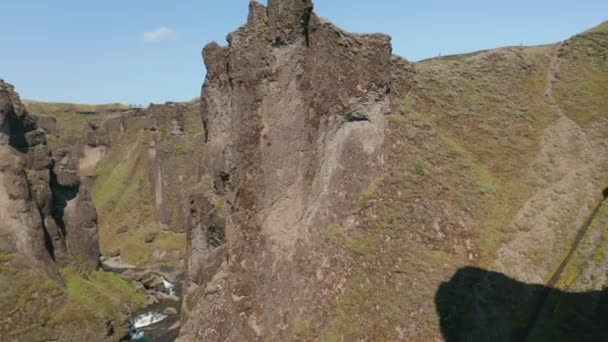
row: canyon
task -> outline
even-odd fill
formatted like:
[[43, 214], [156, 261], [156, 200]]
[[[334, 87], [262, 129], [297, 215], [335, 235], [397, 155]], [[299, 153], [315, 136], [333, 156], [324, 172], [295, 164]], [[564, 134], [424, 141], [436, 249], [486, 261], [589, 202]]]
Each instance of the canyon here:
[[0, 341], [115, 341], [128, 339], [129, 321], [164, 319], [162, 328], [141, 327], [144, 336], [157, 341], [329, 341], [600, 340], [608, 335], [602, 321], [608, 307], [608, 201], [608, 22], [554, 45], [508, 47], [412, 62], [393, 54], [389, 35], [348, 33], [315, 14], [311, 0], [269, 0], [267, 7], [251, 0], [245, 24], [227, 36], [226, 47], [212, 41], [201, 50], [207, 72], [200, 98], [185, 103], [171, 102], [140, 108], [118, 104], [82, 105], [21, 100], [11, 84], [0, 81], [0, 284], [4, 290], [0, 296]]

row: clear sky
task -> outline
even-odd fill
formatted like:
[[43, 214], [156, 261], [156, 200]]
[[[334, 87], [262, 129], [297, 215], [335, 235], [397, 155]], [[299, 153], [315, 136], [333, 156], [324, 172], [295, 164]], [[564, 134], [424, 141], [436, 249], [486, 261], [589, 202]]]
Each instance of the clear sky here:
[[[223, 44], [226, 34], [245, 22], [249, 0], [0, 0], [0, 78], [15, 85], [23, 98], [56, 101], [91, 103], [119, 102], [146, 105], [150, 102], [189, 100], [198, 96], [205, 72], [200, 53], [205, 43], [215, 40]], [[394, 52], [414, 61], [434, 56], [465, 52], [508, 45], [532, 45], [556, 42], [608, 20], [608, 0], [335, 0], [316, 0], [315, 7], [317, 13], [347, 30], [357, 32], [385, 32], [393, 37]]]

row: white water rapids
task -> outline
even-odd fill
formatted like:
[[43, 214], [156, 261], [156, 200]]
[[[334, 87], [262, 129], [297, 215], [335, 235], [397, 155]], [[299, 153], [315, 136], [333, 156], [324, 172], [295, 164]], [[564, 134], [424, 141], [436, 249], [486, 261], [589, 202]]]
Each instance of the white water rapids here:
[[[144, 332], [139, 329], [141, 329], [158, 323], [166, 319], [168, 316], [156, 310], [144, 312], [132, 319], [132, 324], [129, 333], [132, 341], [136, 341], [140, 340], [144, 338]], [[166, 293], [171, 296], [176, 296], [175, 288], [175, 284], [172, 283], [163, 278], [163, 283]]]

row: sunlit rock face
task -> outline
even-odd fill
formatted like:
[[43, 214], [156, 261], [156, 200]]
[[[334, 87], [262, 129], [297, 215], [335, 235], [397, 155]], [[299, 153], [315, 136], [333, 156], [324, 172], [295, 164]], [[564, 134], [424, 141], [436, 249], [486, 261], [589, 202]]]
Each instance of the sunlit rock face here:
[[[7, 325], [0, 325], [0, 336], [13, 336], [20, 328], [49, 319], [41, 308], [57, 309], [64, 302], [61, 289], [65, 284], [59, 272], [59, 266], [69, 266], [82, 272], [95, 271], [98, 266], [99, 252], [96, 211], [85, 188], [81, 184], [75, 169], [75, 164], [68, 156], [60, 153], [54, 158], [47, 144], [45, 133], [38, 127], [34, 118], [24, 109], [12, 85], [0, 81], [0, 260], [2, 267], [0, 274], [0, 286], [5, 290], [0, 296], [0, 308], [5, 309], [5, 322], [14, 322]], [[41, 333], [39, 329], [31, 329], [18, 338], [35, 339]], [[31, 291], [27, 306], [19, 307], [19, 296], [25, 296], [21, 291]]]
[[191, 290], [184, 305], [185, 320], [182, 332], [184, 340], [246, 340], [275, 337], [292, 340], [294, 332], [280, 327], [300, 313], [323, 308], [338, 290], [331, 282], [338, 280], [340, 272], [311, 276], [310, 272], [330, 263], [342, 263], [337, 252], [330, 248], [318, 248], [323, 242], [323, 233], [330, 224], [345, 219], [350, 213], [359, 195], [382, 168], [386, 121], [385, 116], [390, 110], [389, 92], [391, 56], [390, 37], [381, 34], [355, 35], [344, 32], [314, 15], [311, 1], [276, 1], [269, 1], [267, 8], [255, 2], [250, 3], [247, 24], [227, 36], [228, 47], [212, 43], [204, 48], [203, 55], [208, 72], [201, 95], [203, 120], [206, 131], [206, 173], [192, 195], [188, 252], [188, 284]]

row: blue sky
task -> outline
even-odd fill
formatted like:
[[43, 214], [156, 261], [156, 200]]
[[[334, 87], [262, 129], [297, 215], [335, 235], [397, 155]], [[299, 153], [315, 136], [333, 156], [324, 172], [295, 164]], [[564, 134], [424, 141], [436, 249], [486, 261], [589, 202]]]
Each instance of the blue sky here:
[[[92, 103], [120, 102], [146, 105], [171, 100], [190, 100], [199, 94], [205, 72], [200, 53], [205, 43], [214, 40], [223, 44], [227, 33], [245, 22], [248, 0], [105, 0], [101, 1], [65, 0], [2, 0], [0, 20], [0, 77], [15, 85], [23, 98], [69, 102]], [[349, 31], [389, 33], [393, 38], [394, 52], [412, 61], [444, 54], [458, 53], [508, 45], [533, 45], [560, 41], [608, 19], [608, 1], [604, 0], [508, 0], [423, 0], [316, 0], [315, 7], [317, 13]]]

